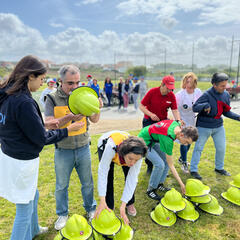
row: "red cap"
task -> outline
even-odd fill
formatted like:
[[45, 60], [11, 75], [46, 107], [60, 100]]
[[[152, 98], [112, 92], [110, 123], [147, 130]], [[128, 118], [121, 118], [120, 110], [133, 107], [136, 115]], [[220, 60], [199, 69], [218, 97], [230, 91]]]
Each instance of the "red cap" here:
[[87, 75], [87, 78], [92, 78], [92, 75]]
[[174, 84], [175, 80], [173, 76], [169, 75], [168, 76], [164, 76], [162, 80], [162, 83], [164, 83], [168, 89], [174, 89], [175, 88]]

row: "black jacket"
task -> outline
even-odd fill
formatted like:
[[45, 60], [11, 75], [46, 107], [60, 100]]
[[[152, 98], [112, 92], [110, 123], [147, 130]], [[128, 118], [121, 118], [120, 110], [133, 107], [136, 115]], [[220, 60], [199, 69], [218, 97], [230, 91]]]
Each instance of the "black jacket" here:
[[16, 159], [23, 160], [28, 160], [33, 159], [39, 156], [39, 154], [45, 145], [55, 143], [59, 141], [68, 136], [68, 132], [66, 128], [62, 129], [47, 131], [45, 130], [43, 121], [39, 107], [37, 103], [27, 91], [23, 93], [15, 95], [10, 95], [8, 96], [5, 92], [6, 89], [0, 89], [0, 134], [1, 148], [3, 152], [7, 155]]

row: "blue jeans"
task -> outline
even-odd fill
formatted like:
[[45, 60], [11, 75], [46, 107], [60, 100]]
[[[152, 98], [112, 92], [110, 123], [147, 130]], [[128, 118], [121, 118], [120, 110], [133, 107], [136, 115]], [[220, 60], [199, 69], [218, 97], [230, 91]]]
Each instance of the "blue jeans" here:
[[221, 170], [224, 168], [224, 164], [225, 148], [226, 148], [225, 143], [225, 130], [223, 126], [216, 128], [207, 128], [197, 127], [199, 135], [199, 137], [195, 145], [191, 160], [190, 171], [193, 172], [197, 172], [198, 170], [198, 166], [200, 159], [202, 151], [206, 142], [210, 136], [213, 138], [214, 143], [216, 151], [215, 156], [215, 169]]
[[153, 166], [154, 167], [150, 177], [149, 183], [149, 187], [155, 189], [158, 187], [159, 183], [164, 183], [165, 180], [169, 169], [168, 165], [166, 161], [166, 155], [164, 152], [160, 151], [160, 146], [157, 142], [153, 147], [149, 148], [147, 154], [147, 158], [152, 162]]
[[27, 204], [16, 204], [16, 214], [13, 227], [11, 236], [11, 240], [31, 240], [38, 234], [39, 230], [38, 220], [37, 207], [39, 197], [39, 193], [37, 189], [34, 199]]
[[180, 145], [180, 149], [181, 157], [182, 161], [186, 163], [187, 161], [187, 154], [189, 150], [191, 145], [190, 144], [188, 145]]
[[91, 158], [89, 144], [86, 145], [76, 149], [63, 149], [59, 148], [55, 149], [55, 162], [56, 184], [55, 196], [56, 198], [56, 212], [58, 216], [64, 216], [68, 215], [68, 190], [70, 178], [72, 172], [74, 168], [75, 168], [79, 177], [82, 186], [81, 189], [83, 200], [83, 205], [87, 213], [96, 209], [96, 202], [94, 198], [94, 191], [92, 174], [91, 169]]

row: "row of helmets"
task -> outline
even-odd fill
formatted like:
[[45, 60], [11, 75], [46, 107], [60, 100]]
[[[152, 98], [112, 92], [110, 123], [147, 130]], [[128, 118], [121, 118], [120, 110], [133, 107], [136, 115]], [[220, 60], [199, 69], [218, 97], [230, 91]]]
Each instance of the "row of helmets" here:
[[186, 185], [186, 189], [185, 198], [177, 191], [173, 188], [167, 192], [165, 194], [160, 203], [156, 207], [150, 214], [153, 221], [162, 226], [172, 226], [176, 221], [178, 217], [188, 221], [195, 221], [199, 218], [199, 214], [195, 207], [197, 207], [206, 212], [210, 214], [221, 215], [223, 211], [223, 209], [219, 204], [217, 199], [213, 195], [209, 194], [210, 188], [202, 183], [200, 180], [194, 179], [188, 179]]
[[120, 240], [129, 240], [133, 239], [134, 230], [130, 226], [125, 224], [115, 215], [113, 211], [109, 211], [105, 209], [100, 213], [98, 218], [92, 220], [90, 225], [84, 217], [80, 215], [76, 214], [72, 215], [68, 220], [64, 228], [59, 231], [54, 240], [61, 240], [65, 239], [74, 240], [103, 240], [107, 239]]
[[233, 177], [233, 181], [230, 182], [231, 187], [229, 187], [227, 191], [222, 193], [221, 196], [226, 200], [236, 205], [240, 206], [240, 172], [239, 174]]

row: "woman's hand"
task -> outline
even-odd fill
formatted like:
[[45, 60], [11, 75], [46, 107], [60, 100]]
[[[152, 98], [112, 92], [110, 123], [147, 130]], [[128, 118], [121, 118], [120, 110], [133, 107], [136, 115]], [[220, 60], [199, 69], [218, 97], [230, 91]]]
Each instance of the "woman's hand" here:
[[120, 215], [126, 225], [129, 225], [130, 222], [127, 216], [125, 211], [126, 207], [126, 203], [122, 202], [121, 206], [120, 207]]
[[180, 184], [181, 190], [183, 195], [185, 195], [186, 189], [185, 190], [185, 185], [184, 184]]
[[106, 197], [100, 197], [100, 199], [101, 199], [99, 204], [95, 212], [94, 217], [94, 218], [98, 218], [101, 212], [105, 209], [106, 209], [110, 212], [113, 211], [109, 208], [108, 207], [106, 203], [105, 198]]
[[59, 120], [57, 119], [53, 119], [45, 121], [45, 123], [44, 124], [47, 129], [58, 129], [59, 127]]

